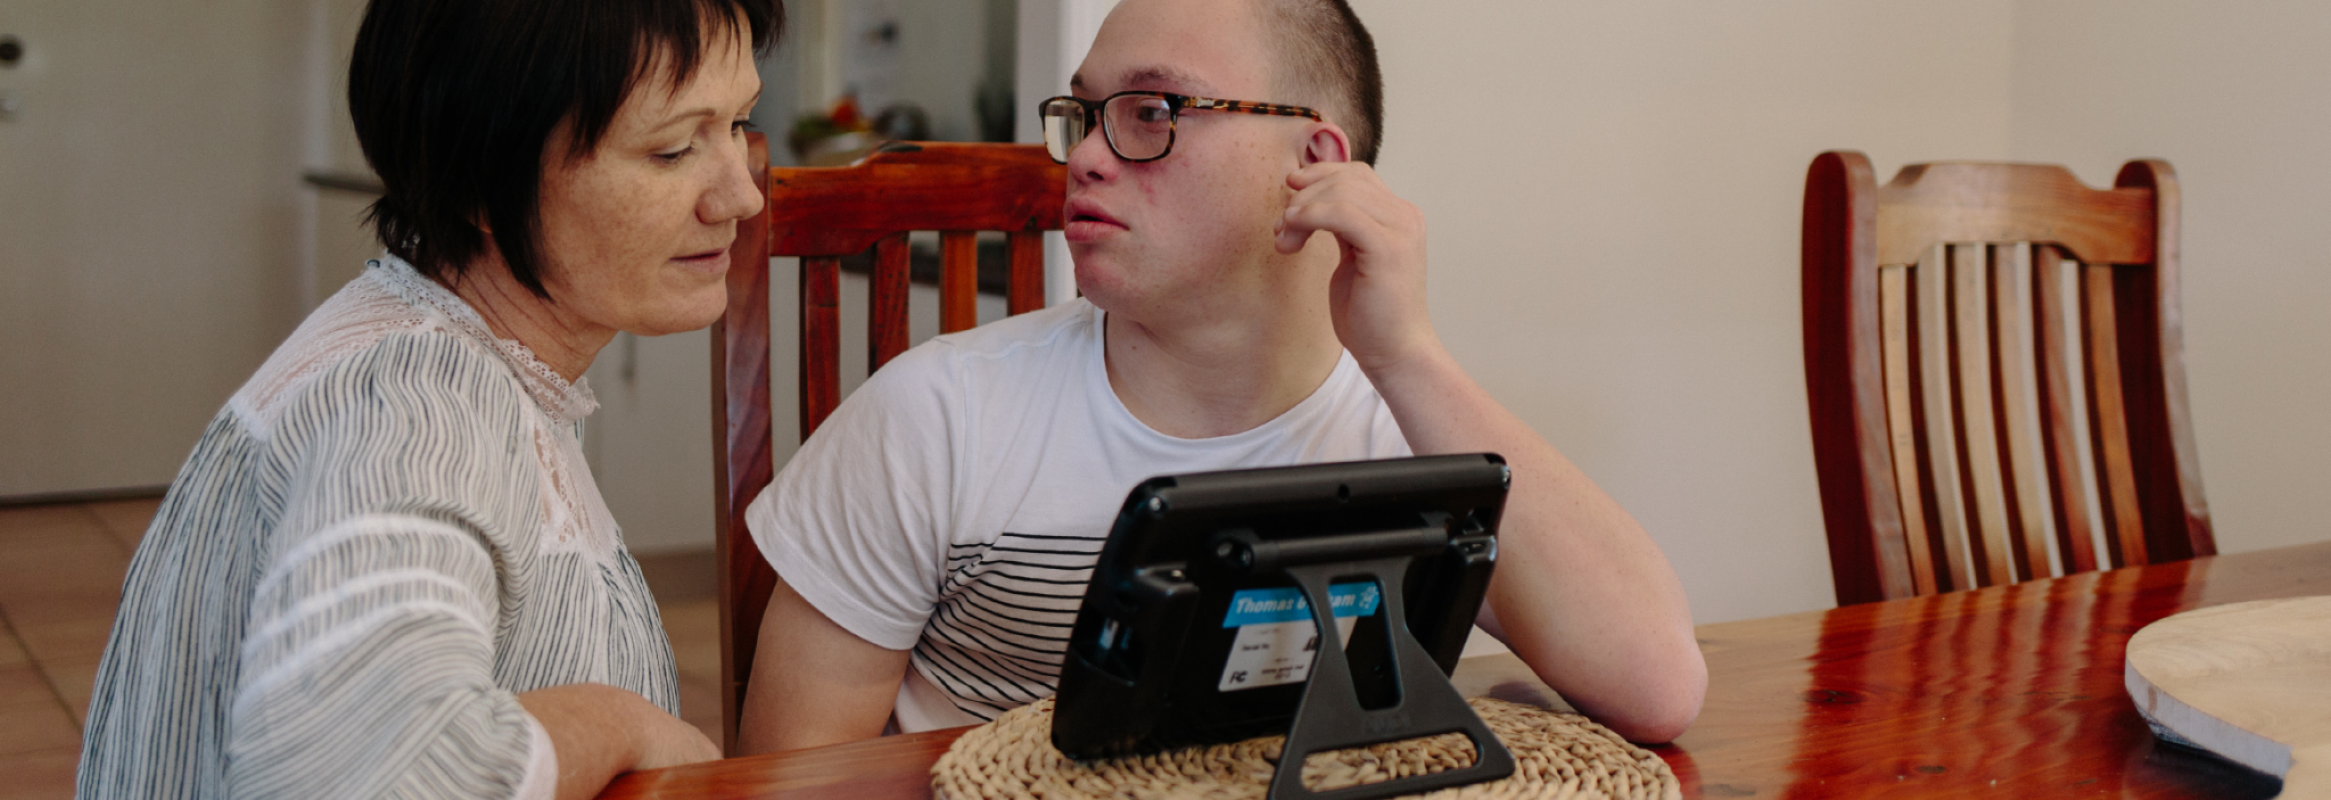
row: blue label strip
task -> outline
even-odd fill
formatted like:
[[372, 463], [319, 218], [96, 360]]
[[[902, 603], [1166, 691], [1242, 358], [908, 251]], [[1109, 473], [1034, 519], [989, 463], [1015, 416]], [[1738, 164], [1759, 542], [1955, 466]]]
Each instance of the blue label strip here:
[[[1295, 587], [1272, 588], [1239, 590], [1235, 593], [1223, 623], [1224, 628], [1313, 619], [1303, 591]], [[1369, 617], [1375, 613], [1380, 601], [1380, 589], [1373, 581], [1331, 585], [1329, 592], [1333, 617]]]

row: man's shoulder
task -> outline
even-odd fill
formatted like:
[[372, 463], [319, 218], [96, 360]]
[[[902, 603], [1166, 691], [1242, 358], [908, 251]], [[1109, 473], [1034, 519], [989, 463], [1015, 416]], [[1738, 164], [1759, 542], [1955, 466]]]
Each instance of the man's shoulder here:
[[1054, 306], [1008, 317], [964, 331], [937, 337], [932, 342], [960, 357], [988, 359], [1043, 356], [1060, 353], [1066, 347], [1097, 342], [1097, 314], [1090, 302], [1080, 297]]
[[966, 331], [940, 336], [919, 344], [882, 365], [862, 386], [844, 399], [833, 422], [895, 427], [926, 418], [957, 418], [965, 411], [1037, 393], [1056, 393], [1083, 379], [1097, 355], [1098, 339], [1092, 306], [1080, 298], [1057, 306], [1017, 315]]
[[1024, 380], [1029, 372], [1043, 373], [1077, 365], [1092, 357], [1099, 342], [1095, 310], [1082, 297], [1063, 304], [1013, 316], [961, 332], [939, 336], [909, 350], [881, 368], [875, 380], [897, 388], [934, 382], [981, 382], [985, 379]]

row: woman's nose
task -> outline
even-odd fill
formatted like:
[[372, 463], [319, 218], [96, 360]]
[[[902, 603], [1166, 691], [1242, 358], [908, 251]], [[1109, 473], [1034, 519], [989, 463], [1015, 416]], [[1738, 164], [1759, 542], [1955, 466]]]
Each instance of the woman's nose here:
[[766, 201], [765, 196], [754, 181], [754, 169], [766, 170], [766, 165], [751, 164], [749, 157], [750, 150], [743, 137], [732, 137], [734, 152], [725, 158], [715, 159], [720, 165], [713, 185], [700, 202], [699, 216], [702, 221], [714, 224], [723, 223], [747, 217], [760, 212]]

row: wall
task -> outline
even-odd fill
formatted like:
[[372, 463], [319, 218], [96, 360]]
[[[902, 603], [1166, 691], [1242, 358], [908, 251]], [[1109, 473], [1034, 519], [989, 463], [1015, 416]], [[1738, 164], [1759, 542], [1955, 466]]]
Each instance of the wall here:
[[[857, 93], [862, 111], [871, 117], [890, 101], [913, 103], [928, 115], [932, 140], [980, 141], [978, 104], [982, 86], [993, 82], [996, 91], [1009, 93], [1014, 53], [1012, 24], [1019, 14], [1012, 0], [794, 0], [786, 3], [788, 15], [799, 36], [789, 36], [786, 47], [802, 47], [803, 53], [779, 55], [795, 63], [803, 111], [822, 111], [845, 92]], [[885, 21], [896, 23], [894, 41], [885, 47], [875, 34]], [[766, 128], [781, 137], [784, 128]]]
[[1821, 150], [1852, 147], [1870, 153], [1884, 175], [1912, 161], [2009, 155], [2013, 5], [2005, 0], [1941, 4], [1813, 0], [1745, 4], [1686, 0], [1562, 3], [1421, 3], [1356, 0], [1357, 10], [1375, 33], [1387, 80], [1387, 129], [1380, 170], [1392, 187], [1424, 210], [1430, 223], [1431, 307], [1441, 336], [1475, 377], [1630, 508], [1670, 556], [1690, 593], [1697, 621], [1712, 622], [1824, 607], [1833, 604], [1807, 428], [1798, 315], [1798, 224], [1804, 167]]
[[0, 123], [0, 341], [0, 497], [158, 485], [171, 480], [211, 417], [300, 318], [297, 286], [303, 35], [308, 20], [304, 0], [220, 0], [202, 3], [158, 3], [145, 0], [13, 0], [0, 5], [0, 29], [26, 41], [26, 62], [0, 71], [0, 92], [21, 102], [19, 113]]
[[2331, 5], [2297, 0], [2219, 5], [2147, 0], [2025, 0], [2015, 7], [2012, 155], [2020, 159], [2068, 164], [2091, 185], [2108, 185], [2121, 161], [2136, 157], [2165, 157], [2177, 170], [2184, 193], [2183, 300], [2190, 399], [2206, 489], [2221, 551], [2236, 552], [2325, 539], [2331, 532], [2318, 504], [2331, 475], [2331, 416], [2322, 411], [2331, 391], [2331, 275], [2331, 121], [2331, 56], [2321, 45], [2331, 26]]
[[[1431, 217], [1432, 303], [1442, 334], [1476, 376], [1629, 505], [1677, 563], [1703, 622], [1825, 607], [1831, 600], [1802, 399], [1796, 289], [1798, 201], [1804, 164], [1824, 148], [1863, 149], [1885, 175], [1913, 160], [2008, 157], [2068, 163], [2094, 184], [2129, 157], [2166, 156], [2184, 176], [2187, 344], [2197, 436], [2222, 549], [2243, 551], [2326, 536], [2309, 503], [2331, 475], [2331, 424], [2309, 406], [2331, 394], [2330, 270], [2324, 269], [2331, 185], [2331, 56], [2316, 45], [2331, 8], [2298, 0], [2247, 3], [2234, 10], [2162, 0], [2000, 0], [1947, 4], [1842, 0], [1428, 3], [1356, 0], [1385, 57], [1390, 111], [1383, 174]], [[340, 75], [319, 83], [303, 46], [344, 36], [359, 0], [221, 0], [196, 10], [141, 0], [21, 0], [0, 7], [0, 27], [23, 35], [29, 22], [101, 33], [82, 50], [50, 49], [51, 34], [26, 35], [40, 61], [0, 74], [0, 89], [27, 102], [21, 119], [0, 124], [0, 337], [0, 495], [166, 482], [211, 414], [296, 321], [306, 291], [329, 292], [348, 259], [316, 244], [308, 278], [299, 274], [299, 227], [340, 236], [354, 203], [325, 198], [302, 224], [297, 169], [355, 165], [331, 110]], [[595, 469], [636, 547], [697, 547], [710, 536], [703, 333], [617, 345], [592, 374], [606, 409], [591, 421]], [[1020, 0], [1019, 103], [1059, 91], [1075, 60], [1041, 55], [1043, 41], [1076, 52], [1111, 0]], [[25, 249], [36, 230], [63, 230], [85, 246]], [[791, 419], [791, 366], [777, 365], [778, 420]], [[767, 78], [813, 94], [780, 65]]]

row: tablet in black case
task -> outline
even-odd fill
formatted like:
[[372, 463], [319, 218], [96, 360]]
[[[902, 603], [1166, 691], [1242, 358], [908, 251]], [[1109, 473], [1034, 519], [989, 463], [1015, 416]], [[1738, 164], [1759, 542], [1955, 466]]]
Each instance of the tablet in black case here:
[[1497, 551], [1494, 536], [1511, 476], [1502, 459], [1490, 453], [1215, 472], [1153, 478], [1133, 489], [1119, 513], [1083, 599], [1062, 667], [1052, 737], [1055, 746], [1075, 759], [1122, 755], [1285, 732], [1303, 697], [1320, 637], [1305, 594], [1286, 568], [1327, 563], [1401, 564], [1402, 603], [1390, 603], [1376, 581], [1336, 572], [1326, 587], [1362, 712], [1400, 705], [1402, 684], [1386, 624], [1390, 607], [1404, 606], [1407, 627], [1440, 675], [1415, 676], [1443, 682], [1455, 666], [1486, 590]]

